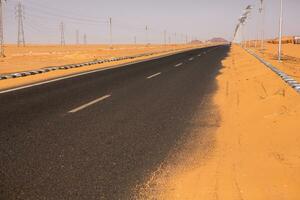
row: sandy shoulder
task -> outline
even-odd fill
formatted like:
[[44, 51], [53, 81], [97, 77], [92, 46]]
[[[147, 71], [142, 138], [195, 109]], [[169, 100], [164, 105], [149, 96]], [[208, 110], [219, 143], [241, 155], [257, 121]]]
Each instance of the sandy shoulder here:
[[[218, 88], [215, 94], [207, 99], [206, 104], [212, 104], [208, 110], [210, 114], [209, 120], [217, 120], [219, 126], [208, 128], [203, 138], [203, 127], [200, 134], [195, 127], [184, 146], [171, 152], [169, 157], [142, 185], [137, 187], [138, 199], [220, 199], [224, 200], [240, 199], [249, 200], [284, 199], [293, 200], [300, 199], [300, 95], [286, 85], [281, 79], [238, 46], [234, 46], [229, 55], [222, 63], [223, 67], [217, 79]], [[194, 124], [202, 121], [196, 118]]]

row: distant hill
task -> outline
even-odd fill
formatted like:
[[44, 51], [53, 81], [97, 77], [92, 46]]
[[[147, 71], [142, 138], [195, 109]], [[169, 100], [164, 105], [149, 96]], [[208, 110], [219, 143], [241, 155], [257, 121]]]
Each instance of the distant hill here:
[[203, 42], [199, 40], [193, 40], [189, 43], [194, 44], [202, 44]]
[[229, 42], [225, 39], [223, 38], [219, 38], [215, 37], [217, 38], [213, 38], [207, 41], [210, 42], [214, 42], [215, 43], [216, 42], [218, 43], [223, 42], [221, 43], [225, 42]]

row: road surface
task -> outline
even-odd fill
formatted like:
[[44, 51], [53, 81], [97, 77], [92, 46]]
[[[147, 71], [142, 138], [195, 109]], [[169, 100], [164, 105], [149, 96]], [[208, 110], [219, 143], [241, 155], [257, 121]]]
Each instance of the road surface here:
[[169, 151], [183, 135], [190, 125], [189, 121], [208, 90], [213, 83], [220, 67], [229, 50], [229, 46], [219, 46], [193, 50], [166, 57], [119, 68], [92, 73], [28, 88], [0, 94], [0, 199], [130, 199], [133, 186], [138, 184], [162, 162]]

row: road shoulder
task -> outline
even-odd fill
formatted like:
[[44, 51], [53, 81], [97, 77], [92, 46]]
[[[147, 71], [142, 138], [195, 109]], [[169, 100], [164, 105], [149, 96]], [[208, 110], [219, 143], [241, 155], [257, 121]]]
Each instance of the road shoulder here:
[[[207, 130], [204, 139], [200, 121], [198, 125], [198, 135], [196, 126], [193, 135], [186, 143], [184, 148], [179, 148], [173, 152], [172, 158], [178, 158], [175, 162], [171, 159], [167, 159], [161, 168], [152, 174], [139, 191], [143, 199], [190, 199], [254, 199], [258, 200], [269, 199], [299, 199], [300, 195], [299, 189], [300, 181], [300, 137], [299, 133], [300, 105], [300, 95], [291, 88], [276, 75], [253, 57], [238, 46], [233, 46], [229, 55], [222, 63], [223, 67], [217, 79], [218, 89], [212, 98], [214, 105], [218, 111], [212, 111], [209, 119], [216, 119], [220, 116], [218, 128]], [[197, 143], [199, 145], [190, 145], [195, 143], [190, 141], [202, 141]], [[207, 146], [206, 151], [202, 149]], [[212, 141], [208, 143], [204, 141]]]

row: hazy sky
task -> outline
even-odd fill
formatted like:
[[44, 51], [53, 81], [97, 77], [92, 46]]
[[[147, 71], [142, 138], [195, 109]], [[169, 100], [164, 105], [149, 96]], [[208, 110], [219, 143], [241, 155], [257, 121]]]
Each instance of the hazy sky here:
[[[62, 20], [65, 25], [65, 37], [67, 43], [75, 43], [76, 39], [76, 29], [79, 29], [81, 41], [83, 33], [87, 33], [88, 43], [107, 43], [109, 40], [108, 26], [107, 21], [110, 16], [113, 20], [113, 37], [114, 43], [132, 43], [135, 35], [138, 42], [146, 42], [146, 35], [145, 26], [149, 25], [149, 41], [155, 43], [163, 41], [163, 31], [166, 30], [172, 41], [184, 41], [186, 33], [190, 36], [196, 37], [201, 40], [206, 40], [213, 37], [223, 37], [227, 39], [232, 39], [233, 33], [237, 20], [242, 13], [242, 11], [248, 4], [255, 5], [250, 20], [246, 29], [249, 37], [255, 37], [257, 28], [258, 4], [259, 0], [21, 0], [25, 8], [25, 14], [24, 24], [26, 41], [32, 43], [60, 43], [60, 38], [59, 25]], [[300, 0], [284, 0], [284, 35], [300, 35]], [[18, 0], [7, 0], [5, 7], [4, 25], [5, 29], [5, 42], [10, 43], [15, 43], [17, 39], [17, 21], [15, 17], [15, 7]], [[276, 37], [278, 30], [279, 4], [280, 0], [265, 0], [266, 4], [266, 34], [267, 38]]]

